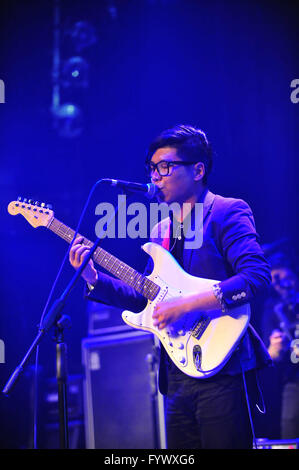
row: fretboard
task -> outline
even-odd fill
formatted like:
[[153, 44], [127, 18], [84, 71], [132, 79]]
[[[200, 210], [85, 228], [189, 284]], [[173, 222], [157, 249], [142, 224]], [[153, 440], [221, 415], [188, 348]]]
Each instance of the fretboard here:
[[[100, 247], [98, 247], [93, 255], [93, 259], [96, 263], [116, 277], [123, 281], [128, 285], [134, 288], [139, 293], [149, 300], [154, 300], [160, 290], [159, 286], [123, 262]], [[49, 229], [69, 243], [71, 243], [76, 232], [55, 218], [53, 218], [47, 228]], [[92, 242], [84, 237], [82, 244], [90, 247], [94, 246]], [[77, 236], [81, 236], [79, 233]]]

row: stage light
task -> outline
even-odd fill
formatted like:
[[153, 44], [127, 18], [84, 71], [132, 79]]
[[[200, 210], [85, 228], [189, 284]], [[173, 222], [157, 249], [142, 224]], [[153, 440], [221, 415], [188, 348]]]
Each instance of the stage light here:
[[118, 11], [114, 0], [107, 0], [107, 10], [112, 20], [116, 20], [118, 15]]
[[[59, 135], [68, 138], [74, 138], [79, 136], [83, 130], [83, 113], [81, 109], [78, 105], [73, 103], [82, 100], [82, 95], [77, 92], [80, 88], [85, 90], [89, 84], [89, 64], [82, 56], [81, 52], [87, 48], [95, 44], [98, 40], [95, 27], [87, 21], [74, 21], [68, 29], [62, 30], [61, 11], [60, 0], [55, 0], [54, 4], [53, 19], [53, 55], [52, 78], [52, 105], [51, 110], [53, 121], [53, 125]], [[79, 94], [79, 100], [75, 97]], [[67, 58], [61, 59], [66, 55]]]
[[65, 61], [62, 67], [61, 76], [61, 82], [64, 87], [88, 88], [89, 82], [89, 66], [85, 59], [81, 57], [77, 56], [76, 57], [72, 57]]
[[97, 37], [95, 29], [89, 22], [85, 21], [77, 21], [65, 34], [70, 37], [74, 47], [77, 52], [81, 52], [84, 49], [91, 46], [97, 42]]
[[65, 103], [51, 110], [54, 118], [54, 127], [58, 132], [60, 136], [69, 138], [73, 138], [77, 137], [82, 133], [83, 127], [83, 121], [81, 109], [78, 106], [71, 103]]

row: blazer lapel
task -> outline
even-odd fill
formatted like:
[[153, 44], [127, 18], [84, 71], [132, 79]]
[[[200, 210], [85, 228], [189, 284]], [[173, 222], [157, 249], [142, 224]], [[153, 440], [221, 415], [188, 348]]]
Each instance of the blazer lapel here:
[[[208, 190], [203, 196], [202, 221], [200, 220], [201, 227], [197, 228], [202, 230], [202, 240], [204, 243], [204, 223], [206, 219], [212, 208], [213, 203], [215, 198], [215, 194], [214, 194]], [[190, 269], [192, 260], [192, 255], [195, 249], [184, 249], [183, 260], [184, 265], [185, 269]], [[194, 238], [193, 233], [195, 228], [193, 225], [193, 232], [192, 227], [188, 228], [185, 238], [188, 240]], [[186, 245], [186, 239], [185, 242]], [[194, 225], [194, 220], [193, 223]]]

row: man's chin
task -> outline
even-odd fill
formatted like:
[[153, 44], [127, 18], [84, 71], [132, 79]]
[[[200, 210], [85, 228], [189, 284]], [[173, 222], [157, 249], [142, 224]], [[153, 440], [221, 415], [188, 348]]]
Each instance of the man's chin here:
[[160, 190], [156, 196], [156, 200], [157, 198], [158, 203], [165, 202], [166, 202], [165, 196]]

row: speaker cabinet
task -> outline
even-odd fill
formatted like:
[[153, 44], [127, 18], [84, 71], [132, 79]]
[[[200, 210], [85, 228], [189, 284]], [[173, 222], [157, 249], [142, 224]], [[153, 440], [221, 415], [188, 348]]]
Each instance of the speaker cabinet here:
[[82, 343], [82, 359], [85, 370], [84, 389], [85, 440], [87, 448], [108, 449], [144, 449], [165, 448], [165, 432], [163, 396], [157, 390], [155, 349], [153, 336], [142, 331], [123, 328], [122, 332], [118, 326], [115, 333], [110, 328], [110, 334], [106, 334], [84, 339]]
[[[56, 449], [60, 447], [59, 436], [59, 403], [57, 379], [54, 377], [46, 380], [42, 389], [41, 418], [41, 427], [38, 442], [39, 448], [46, 449]], [[83, 379], [82, 375], [69, 375], [67, 382], [67, 410], [69, 438], [69, 449], [81, 449], [85, 448], [84, 433], [83, 392]]]

